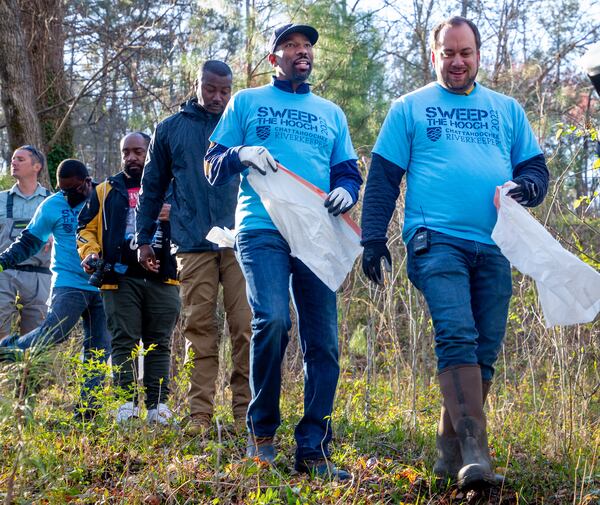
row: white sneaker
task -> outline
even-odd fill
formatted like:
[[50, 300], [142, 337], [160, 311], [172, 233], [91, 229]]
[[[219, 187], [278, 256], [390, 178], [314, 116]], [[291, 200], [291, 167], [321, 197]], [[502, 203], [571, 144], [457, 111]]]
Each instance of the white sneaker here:
[[122, 423], [127, 421], [133, 418], [139, 417], [139, 407], [135, 406], [133, 402], [128, 402], [119, 406], [117, 410], [112, 412], [115, 417], [117, 422], [118, 423]]
[[149, 409], [147, 415], [147, 422], [152, 423], [156, 423], [164, 425], [170, 424], [174, 421], [173, 418], [173, 414], [167, 406], [167, 405], [163, 403], [159, 403], [156, 408]]

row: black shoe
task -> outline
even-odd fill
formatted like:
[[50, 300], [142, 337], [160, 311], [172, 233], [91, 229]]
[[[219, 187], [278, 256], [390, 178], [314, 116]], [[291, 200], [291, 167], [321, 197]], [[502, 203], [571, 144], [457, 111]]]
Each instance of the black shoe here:
[[89, 408], [81, 407], [76, 409], [74, 415], [74, 419], [78, 422], [91, 422], [98, 414], [98, 410], [94, 408]]
[[318, 459], [316, 460], [308, 460], [296, 461], [295, 468], [298, 472], [305, 473], [315, 477], [332, 480], [343, 481], [348, 480], [352, 478], [352, 474], [335, 466], [329, 459]]

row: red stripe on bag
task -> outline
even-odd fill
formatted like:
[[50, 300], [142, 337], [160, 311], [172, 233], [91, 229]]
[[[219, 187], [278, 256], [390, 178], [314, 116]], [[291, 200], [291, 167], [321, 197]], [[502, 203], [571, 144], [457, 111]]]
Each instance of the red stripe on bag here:
[[[313, 184], [294, 173], [279, 163], [277, 163], [277, 167], [284, 172], [302, 184], [306, 187], [320, 196], [324, 201], [327, 197], [327, 193], [322, 190]], [[361, 231], [360, 227], [356, 224], [348, 214], [340, 214], [340, 216], [360, 238], [361, 235]]]

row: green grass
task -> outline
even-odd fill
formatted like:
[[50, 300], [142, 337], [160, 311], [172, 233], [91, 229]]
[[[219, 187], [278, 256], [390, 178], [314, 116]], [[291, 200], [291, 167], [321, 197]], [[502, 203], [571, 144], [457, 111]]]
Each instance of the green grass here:
[[[74, 407], [83, 370], [72, 344], [49, 353], [43, 358], [26, 358], [24, 362], [0, 367], [0, 440], [2, 453], [0, 466], [0, 498], [4, 499], [12, 482], [12, 503], [143, 503], [362, 504], [380, 503], [413, 504], [499, 503], [506, 504], [592, 504], [600, 502], [598, 369], [594, 360], [585, 369], [571, 370], [572, 387], [551, 359], [546, 366], [515, 380], [501, 369], [488, 401], [490, 443], [496, 464], [508, 477], [505, 487], [481, 494], [460, 494], [454, 486], [433, 479], [431, 471], [434, 458], [434, 436], [438, 414], [439, 392], [433, 376], [419, 374], [416, 381], [409, 368], [388, 370], [385, 365], [368, 375], [362, 367], [349, 365], [342, 371], [333, 419], [335, 431], [333, 446], [335, 463], [353, 472], [354, 481], [344, 484], [318, 481], [293, 472], [293, 429], [301, 414], [302, 394], [302, 374], [296, 365], [285, 371], [282, 405], [283, 423], [278, 433], [279, 455], [275, 469], [262, 468], [244, 458], [244, 440], [228, 432], [224, 426], [232, 417], [226, 406], [229, 390], [221, 383], [221, 403], [217, 410], [218, 429], [209, 440], [186, 437], [177, 427], [153, 427], [140, 420], [123, 427], [115, 424], [109, 412], [120, 402], [118, 396], [108, 385], [103, 393], [104, 408], [93, 422], [82, 423], [74, 419]], [[185, 412], [182, 399], [188, 369], [181, 368], [180, 383], [170, 403], [182, 417]]]

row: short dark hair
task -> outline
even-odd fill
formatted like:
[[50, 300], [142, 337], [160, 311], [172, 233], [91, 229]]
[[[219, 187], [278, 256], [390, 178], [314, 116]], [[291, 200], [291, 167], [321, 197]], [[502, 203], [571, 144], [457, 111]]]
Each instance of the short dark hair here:
[[439, 35], [442, 29], [446, 27], [453, 27], [465, 24], [469, 26], [474, 34], [476, 45], [476, 49], [480, 51], [481, 43], [481, 38], [480, 33], [476, 25], [470, 20], [461, 16], [454, 16], [443, 21], [435, 27], [431, 33], [430, 44], [431, 50], [434, 51], [439, 47]]
[[230, 67], [226, 63], [219, 60], [208, 60], [202, 65], [201, 69], [200, 74], [204, 74], [205, 72], [209, 72], [222, 77], [233, 76], [232, 71]]
[[34, 163], [35, 162], [41, 163], [42, 169], [45, 167], [45, 158], [42, 152], [33, 145], [23, 145], [14, 150], [25, 150], [29, 152], [34, 159]]
[[74, 159], [65, 159], [58, 165], [56, 173], [58, 178], [64, 179], [65, 178], [76, 177], [79, 179], [83, 180], [90, 176], [87, 168], [84, 163], [78, 160]]

